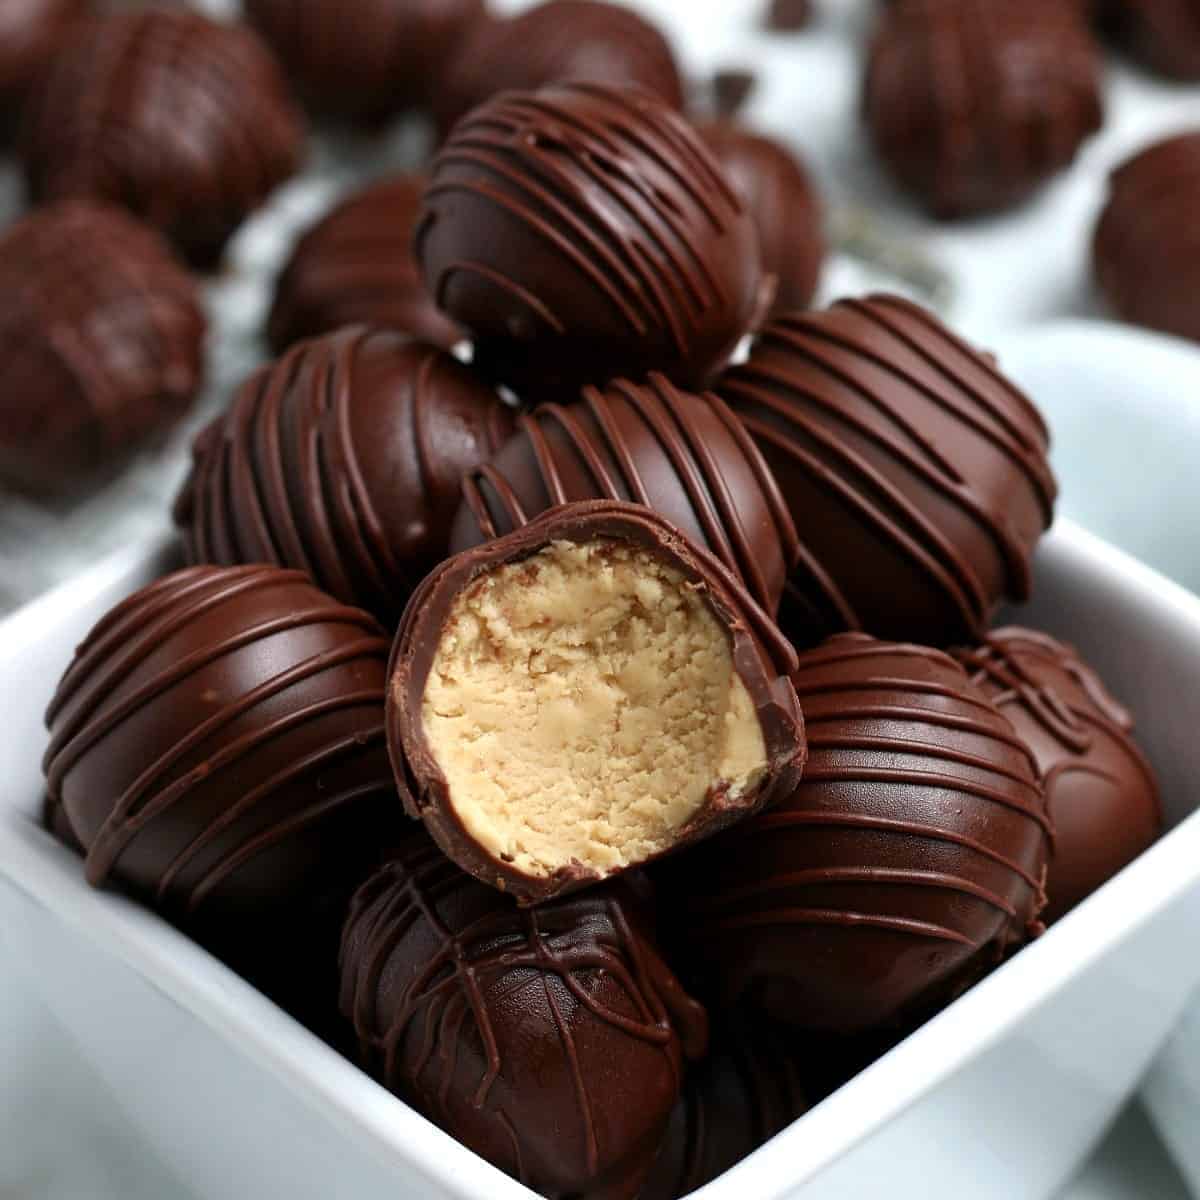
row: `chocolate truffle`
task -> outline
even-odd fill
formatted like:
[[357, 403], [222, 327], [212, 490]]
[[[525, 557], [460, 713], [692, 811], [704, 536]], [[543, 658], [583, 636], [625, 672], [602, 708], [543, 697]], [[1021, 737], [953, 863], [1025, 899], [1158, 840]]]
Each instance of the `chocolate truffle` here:
[[427, 286], [439, 307], [474, 334], [476, 362], [528, 400], [569, 398], [582, 385], [658, 369], [683, 386], [700, 386], [724, 364], [757, 313], [763, 279], [757, 237], [750, 214], [691, 125], [656, 98], [635, 89], [571, 83], [531, 93], [505, 93], [475, 110], [459, 124], [435, 160], [413, 246]]
[[1048, 813], [1056, 833], [1048, 877], [1046, 922], [1057, 920], [1154, 842], [1161, 831], [1163, 818], [1154, 772], [1132, 739], [1133, 719], [1111, 696], [1096, 673], [1083, 662], [1073, 648], [1037, 631], [1013, 627], [995, 630], [980, 646], [954, 651], [977, 685], [994, 701], [1032, 751], [1042, 775]]
[[255, 372], [238, 391], [232, 407], [198, 435], [193, 451], [193, 468], [176, 502], [174, 518], [183, 531], [189, 561], [227, 564], [265, 562], [302, 569], [336, 598], [368, 609], [392, 629], [411, 591], [431, 567], [445, 557], [448, 532], [458, 504], [460, 477], [501, 445], [513, 426], [511, 414], [490, 388], [444, 351], [388, 331], [352, 327], [297, 345], [280, 360]]
[[341, 944], [342, 1006], [359, 1036], [363, 1064], [376, 1078], [475, 1152], [543, 1196], [563, 1200], [584, 1195], [602, 1200], [634, 1200], [653, 1161], [681, 1083], [682, 1059], [703, 1053], [706, 1039], [705, 1013], [682, 989], [660, 957], [648, 931], [647, 897], [625, 880], [534, 909], [517, 909], [509, 898], [462, 873], [423, 836], [409, 838], [391, 861], [363, 886], [353, 901]]
[[491, 461], [468, 475], [463, 483], [464, 502], [452, 530], [451, 549], [456, 552], [512, 530], [551, 506], [574, 501], [606, 498], [644, 504], [662, 514], [697, 544], [708, 549], [745, 582], [755, 600], [774, 614], [788, 572], [797, 560], [799, 542], [777, 483], [756, 447], [727, 406], [711, 394], [682, 393], [661, 376], [653, 375], [640, 384], [617, 380], [604, 390], [585, 388], [581, 401], [568, 405], [544, 405], [519, 419], [518, 432]]
[[91, 0], [6, 0], [0, 7], [0, 138], [6, 138], [17, 125], [21, 107], [29, 91], [41, 73], [53, 60], [60, 47], [69, 36], [76, 22], [85, 17], [91, 9]]
[[1200, 238], [1194, 233], [1194, 217], [1200, 209], [1200, 130], [1164, 139], [1137, 153], [1112, 173], [1108, 198], [1096, 228], [1093, 245], [1093, 268], [1098, 285], [1115, 314], [1123, 320], [1195, 340], [1200, 340]]
[[876, 149], [896, 179], [938, 218], [957, 218], [999, 209], [1016, 204], [1072, 162], [1081, 143], [1102, 126], [1101, 62], [1087, 26], [1074, 5], [1035, 0], [896, 0], [882, 12], [870, 49], [863, 93], [864, 114]]
[[1200, 4], [1195, 0], [1098, 0], [1098, 9], [1102, 23], [1115, 42], [1152, 70], [1179, 80], [1200, 80]]
[[757, 1018], [741, 1018], [718, 1023], [711, 1029], [709, 1054], [703, 1061], [689, 1066], [681, 1095], [672, 1114], [658, 1159], [638, 1200], [673, 1200], [690, 1194], [718, 1177], [784, 1129], [807, 1110], [808, 1101], [791, 1040]]
[[790, 578], [780, 621], [798, 644], [811, 645], [827, 633], [848, 629], [938, 645], [981, 638], [1002, 595], [1021, 602], [1029, 595], [1031, 550], [1052, 519], [1056, 488], [1047, 460], [1048, 433], [1036, 408], [994, 365], [951, 333], [933, 314], [900, 297], [874, 296], [839, 302], [823, 312], [783, 316], [768, 326], [755, 343], [748, 362], [729, 371], [718, 386], [772, 465], [802, 538], [801, 562]]
[[411, 240], [425, 184], [423, 176], [403, 175], [364, 187], [343, 201], [299, 238], [278, 281], [268, 324], [268, 340], [278, 355], [295, 342], [355, 323], [392, 328], [448, 349], [463, 339], [464, 334], [435, 307], [424, 286], [411, 255]]
[[152, 8], [115, 12], [82, 26], [57, 56], [29, 101], [21, 154], [30, 193], [39, 203], [73, 196], [121, 205], [167, 234], [192, 263], [213, 266], [232, 232], [300, 163], [304, 130], [276, 63], [257, 36], [245, 27], [221, 23], [182, 9]]
[[41, 817], [41, 825], [64, 845], [77, 853], [84, 853], [83, 847], [76, 836], [60, 800], [48, 792], [44, 795]]
[[393, 646], [387, 704], [389, 747], [410, 804], [444, 852], [468, 872], [529, 904], [636, 867], [727, 826], [791, 791], [804, 763], [803, 719], [787, 676], [796, 656], [777, 628], [715, 557], [689, 543], [669, 522], [643, 507], [607, 500], [558, 507], [503, 538], [454, 556], [431, 574], [412, 597]]
[[1010, 724], [948, 655], [930, 648], [878, 641], [862, 634], [843, 634], [802, 655], [794, 680], [808, 727], [809, 760], [799, 788], [781, 803], [697, 848], [677, 863], [683, 876], [671, 893], [682, 910], [694, 957], [711, 972], [714, 991], [728, 1003], [746, 1002], [775, 1019], [807, 1029], [854, 1034], [897, 1023], [947, 1002], [1038, 929], [1049, 846], [1049, 826], [1035, 761]]
[[196, 286], [159, 236], [117, 210], [70, 202], [35, 212], [10, 227], [0, 238], [0, 478], [25, 490], [41, 494], [79, 490], [115, 468], [138, 445], [178, 420], [190, 405], [202, 379], [205, 320]]
[[463, 37], [484, 16], [484, 0], [354, 0], [349, 5], [342, 0], [243, 0], [246, 16], [276, 52], [296, 90], [314, 114], [369, 127], [379, 126], [404, 109], [428, 104], [443, 86], [444, 74]]
[[511, 17], [475, 23], [434, 94], [436, 122], [444, 137], [465, 113], [506, 90], [530, 91], [569, 80], [603, 83], [619, 88], [640, 88], [652, 93], [674, 109], [683, 109], [683, 86], [672, 49], [660, 30], [630, 8], [597, 0], [548, 0]]
[[703, 138], [752, 216], [758, 232], [764, 272], [773, 288], [775, 311], [807, 308], [817, 288], [825, 251], [820, 200], [804, 167], [783, 145], [772, 139], [751, 132], [726, 119], [701, 126]]

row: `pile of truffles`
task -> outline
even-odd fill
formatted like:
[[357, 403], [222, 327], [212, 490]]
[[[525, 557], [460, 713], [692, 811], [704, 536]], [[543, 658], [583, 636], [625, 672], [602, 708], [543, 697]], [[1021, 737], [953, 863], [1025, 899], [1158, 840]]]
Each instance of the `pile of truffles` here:
[[[873, 294], [810, 310], [824, 252], [817, 192], [788, 149], [725, 118], [691, 123], [671, 46], [640, 16], [597, 0], [551, 0], [511, 19], [488, 15], [480, 1], [246, 2], [249, 25], [220, 25], [177, 8], [90, 14], [86, 4], [29, 4], [20, 62], [0, 23], [0, 103], [20, 89], [29, 193], [47, 204], [6, 233], [0, 264], [0, 471], [33, 487], [96, 471], [185, 411], [201, 378], [204, 313], [185, 265], [213, 265], [232, 230], [299, 161], [302, 111], [372, 131], [399, 112], [426, 111], [441, 140], [431, 163], [351, 195], [300, 238], [279, 280], [266, 336], [279, 358], [255, 370], [198, 436], [173, 512], [187, 566], [149, 584], [104, 616], [76, 651], [47, 714], [45, 825], [82, 858], [88, 882], [134, 894], [245, 975], [461, 1143], [551, 1200], [674, 1200], [719, 1175], [1061, 918], [1155, 840], [1164, 822], [1153, 772], [1133, 739], [1133, 720], [1073, 649], [1031, 629], [993, 627], [1002, 604], [1027, 601], [1056, 498], [1046, 422], [997, 364], [912, 300]], [[865, 76], [865, 116], [885, 162], [938, 215], [959, 216], [1015, 202], [1068, 162], [1100, 120], [1095, 51], [1078, 6], [1031, 0], [898, 0], [882, 9]], [[1200, 323], [1195, 301], [1143, 285], [1156, 241], [1145, 206], [1171, 220], [1177, 187], [1200, 186], [1200, 149], [1183, 138], [1121, 172], [1096, 243], [1103, 285], [1136, 320]], [[1116, 34], [1160, 61], [1165, 5], [1131, 4]], [[775, 5], [773, 26], [800, 24], [807, 6]]]

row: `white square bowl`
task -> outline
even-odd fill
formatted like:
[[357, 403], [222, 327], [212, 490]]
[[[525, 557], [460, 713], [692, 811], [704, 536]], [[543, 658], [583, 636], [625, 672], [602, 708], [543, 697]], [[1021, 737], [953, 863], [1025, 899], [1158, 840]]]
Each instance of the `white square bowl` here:
[[[1042, 1200], [1082, 1161], [1165, 1040], [1200, 977], [1194, 934], [1200, 924], [1200, 796], [1200, 600], [1064, 520], [1039, 552], [1037, 601], [1019, 619], [1076, 642], [1138, 718], [1141, 739], [1158, 769], [1172, 832], [1041, 939], [748, 1159], [695, 1195], [706, 1200], [856, 1200], [885, 1191], [898, 1200]], [[453, 1142], [308, 1033], [225, 968], [150, 913], [120, 897], [87, 888], [77, 860], [38, 827], [43, 709], [75, 644], [111, 604], [170, 564], [160, 546], [122, 556], [0, 624], [0, 686], [5, 720], [0, 744], [0, 943], [9, 965], [22, 969], [112, 1091], [112, 1100], [196, 1195], [207, 1197], [289, 1196], [289, 1200], [519, 1200], [532, 1194]]]

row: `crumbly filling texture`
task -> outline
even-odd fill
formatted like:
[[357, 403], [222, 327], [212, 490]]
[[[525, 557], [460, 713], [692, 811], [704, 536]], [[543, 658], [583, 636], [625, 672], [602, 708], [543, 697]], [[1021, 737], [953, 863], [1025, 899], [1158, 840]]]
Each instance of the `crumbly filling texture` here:
[[729, 638], [703, 599], [679, 573], [644, 550], [611, 538], [581, 543], [555, 541], [530, 558], [495, 568], [463, 589], [445, 623], [423, 699], [423, 733], [450, 787], [451, 802], [468, 833], [492, 855], [538, 878], [574, 862], [604, 873], [637, 863], [671, 846], [679, 831], [718, 790], [736, 798], [758, 785], [767, 768], [761, 726], [744, 685], [733, 668]]

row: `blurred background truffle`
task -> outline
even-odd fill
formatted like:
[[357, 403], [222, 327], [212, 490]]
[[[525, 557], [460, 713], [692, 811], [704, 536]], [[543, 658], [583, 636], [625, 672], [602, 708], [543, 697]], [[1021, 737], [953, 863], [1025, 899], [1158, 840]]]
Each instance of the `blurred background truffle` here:
[[1151, 70], [1178, 80], [1200, 80], [1200, 5], [1194, 0], [1094, 0], [1102, 26], [1115, 43]]
[[20, 112], [29, 91], [39, 76], [52, 61], [78, 21], [92, 10], [92, 0], [5, 0], [0, 5], [0, 141], [6, 140], [18, 126]]

